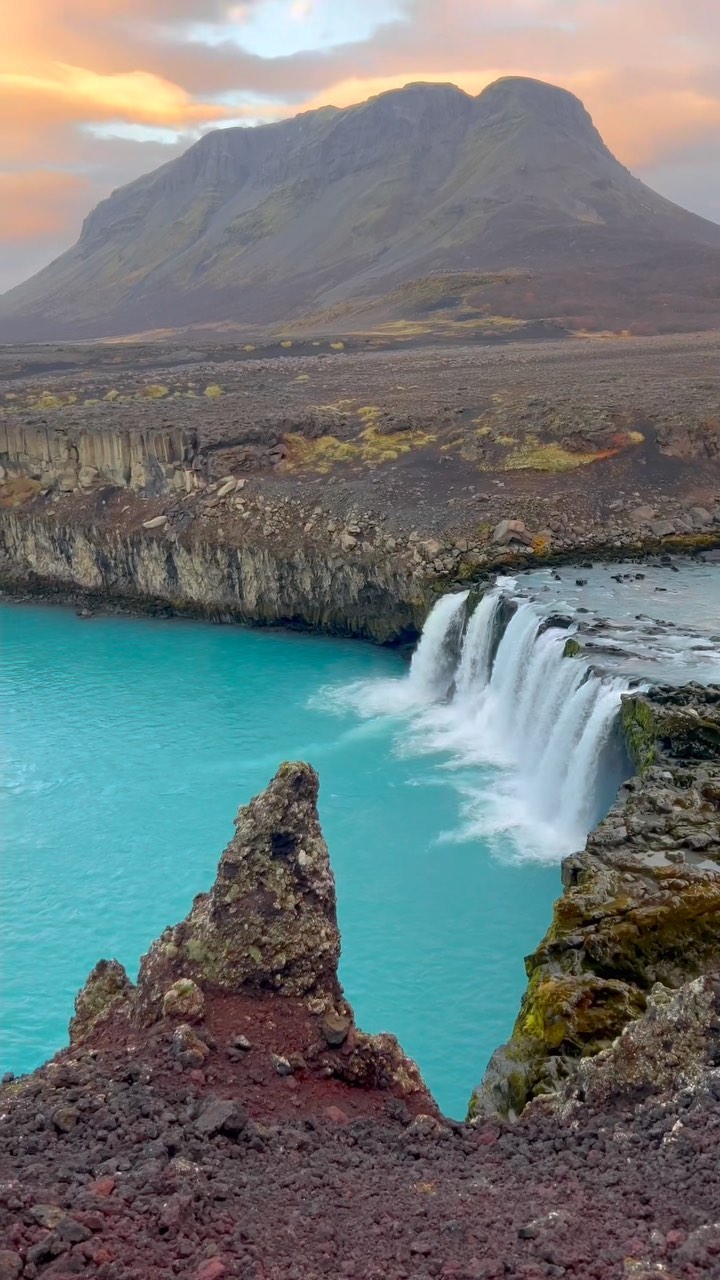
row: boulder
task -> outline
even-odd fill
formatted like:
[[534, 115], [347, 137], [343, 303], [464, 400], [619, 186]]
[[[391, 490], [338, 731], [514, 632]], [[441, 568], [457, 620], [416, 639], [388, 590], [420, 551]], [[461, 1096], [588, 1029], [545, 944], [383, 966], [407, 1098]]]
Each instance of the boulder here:
[[22, 1258], [16, 1252], [4, 1249], [0, 1249], [0, 1280], [18, 1280], [22, 1272], [24, 1264]]
[[143, 522], [143, 528], [149, 530], [158, 529], [165, 526], [168, 522], [168, 517], [165, 515], [159, 515]]
[[193, 1069], [201, 1067], [209, 1057], [210, 1051], [208, 1046], [195, 1032], [189, 1024], [180, 1024], [175, 1030], [172, 1040], [172, 1054], [184, 1066]]
[[177, 1018], [190, 1023], [202, 1020], [205, 1008], [205, 999], [203, 993], [192, 979], [183, 978], [178, 980], [168, 989], [163, 998], [162, 1008], [163, 1016], [173, 1018]]
[[96, 467], [89, 466], [83, 466], [79, 468], [78, 477], [79, 488], [88, 489], [98, 482], [99, 478], [99, 473]]
[[633, 510], [630, 514], [630, 519], [637, 524], [644, 524], [649, 522], [655, 518], [657, 514], [656, 508], [649, 505], [641, 505]]
[[493, 534], [493, 541], [499, 545], [508, 545], [515, 542], [527, 545], [532, 544], [532, 535], [529, 534], [523, 521], [517, 520], [502, 520], [495, 528]]
[[332, 1047], [338, 1047], [344, 1043], [347, 1038], [352, 1025], [351, 1018], [345, 1014], [338, 1013], [334, 1010], [329, 1010], [323, 1017], [321, 1021], [321, 1030], [326, 1043]]
[[674, 522], [667, 520], [655, 520], [650, 522], [649, 528], [655, 537], [662, 538], [675, 534], [675, 527]]
[[205, 1105], [195, 1123], [195, 1129], [198, 1134], [208, 1137], [218, 1133], [223, 1133], [229, 1136], [237, 1136], [247, 1125], [248, 1117], [244, 1110], [235, 1102], [211, 1098]]

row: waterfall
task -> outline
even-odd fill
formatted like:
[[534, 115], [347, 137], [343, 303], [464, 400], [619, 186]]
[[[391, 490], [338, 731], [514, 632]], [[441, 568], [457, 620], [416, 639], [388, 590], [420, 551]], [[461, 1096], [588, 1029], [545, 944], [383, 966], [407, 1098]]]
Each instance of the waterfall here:
[[560, 857], [583, 846], [586, 836], [608, 809], [629, 767], [618, 731], [621, 694], [628, 687], [626, 680], [597, 675], [583, 659], [564, 656], [565, 643], [575, 627], [550, 626], [539, 605], [516, 594], [512, 579], [486, 593], [468, 617], [468, 592], [444, 596], [429, 615], [408, 676], [399, 681], [383, 681], [361, 697], [365, 714], [401, 712], [409, 717], [402, 745], [405, 754], [446, 753], [446, 766], [463, 796], [464, 832], [526, 856]]
[[425, 702], [439, 696], [446, 695], [453, 680], [456, 660], [456, 649], [461, 637], [466, 603], [470, 592], [442, 596], [432, 610], [427, 620], [417, 649], [412, 659], [408, 683], [412, 702]]

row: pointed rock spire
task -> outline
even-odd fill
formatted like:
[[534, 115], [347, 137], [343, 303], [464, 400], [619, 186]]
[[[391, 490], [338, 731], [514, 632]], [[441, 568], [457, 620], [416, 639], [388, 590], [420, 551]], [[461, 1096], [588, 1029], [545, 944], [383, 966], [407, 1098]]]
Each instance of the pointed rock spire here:
[[165, 931], [143, 959], [138, 982], [138, 1004], [143, 1018], [159, 1016], [167, 989], [179, 979], [191, 979], [203, 988], [230, 994], [244, 988], [315, 999], [319, 1011], [342, 998], [337, 973], [340, 950], [334, 879], [317, 812], [318, 776], [312, 767], [303, 763], [283, 763], [267, 789], [238, 811], [235, 834], [221, 857], [217, 877], [209, 893], [197, 897], [185, 921]]

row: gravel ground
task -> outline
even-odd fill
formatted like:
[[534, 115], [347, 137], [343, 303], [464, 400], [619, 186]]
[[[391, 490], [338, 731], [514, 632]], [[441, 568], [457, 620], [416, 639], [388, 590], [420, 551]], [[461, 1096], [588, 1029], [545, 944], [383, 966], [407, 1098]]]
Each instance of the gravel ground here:
[[168, 1046], [158, 1032], [142, 1043], [66, 1053], [35, 1076], [2, 1089], [0, 1140], [0, 1279], [95, 1276], [100, 1280], [142, 1280], [177, 1276], [203, 1280], [304, 1280], [342, 1276], [368, 1280], [539, 1280], [543, 1277], [697, 1280], [720, 1276], [720, 1072], [710, 1069], [696, 1085], [669, 1095], [627, 1093], [600, 1106], [574, 1105], [559, 1115], [535, 1104], [515, 1126], [486, 1121], [476, 1129], [412, 1113], [402, 1101], [378, 1091], [355, 1091], [355, 1103], [321, 1091], [301, 1074], [284, 1079], [256, 1071], [252, 1094], [244, 1100], [240, 1069], [230, 1061], [213, 1073], [168, 1070]]

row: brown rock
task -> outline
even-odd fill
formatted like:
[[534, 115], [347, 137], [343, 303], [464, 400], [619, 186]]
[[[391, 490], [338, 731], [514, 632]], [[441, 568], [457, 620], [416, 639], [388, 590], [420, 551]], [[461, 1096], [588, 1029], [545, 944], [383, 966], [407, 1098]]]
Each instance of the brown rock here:
[[346, 1014], [338, 1013], [330, 1009], [323, 1017], [320, 1024], [322, 1033], [329, 1047], [339, 1047], [344, 1043], [348, 1036], [352, 1023], [351, 1018]]
[[74, 1129], [80, 1117], [80, 1112], [75, 1108], [70, 1106], [57, 1108], [52, 1115], [52, 1122], [56, 1130], [61, 1133], [67, 1133]]
[[50, 1230], [54, 1229], [65, 1217], [65, 1211], [58, 1206], [45, 1204], [39, 1204], [31, 1207], [29, 1211], [30, 1215], [38, 1225]]
[[209, 1056], [210, 1051], [206, 1043], [198, 1037], [190, 1025], [181, 1023], [175, 1030], [172, 1041], [172, 1053], [183, 1066], [190, 1068], [200, 1068]]
[[18, 1280], [23, 1268], [23, 1263], [20, 1255], [12, 1251], [0, 1249], [0, 1280]]
[[204, 1015], [205, 1007], [205, 999], [202, 992], [195, 982], [190, 979], [178, 979], [167, 991], [163, 999], [162, 1010], [164, 1017], [179, 1018], [188, 1023], [201, 1021]]
[[148, 1022], [159, 1015], [167, 988], [182, 977], [227, 993], [249, 988], [259, 991], [273, 989], [286, 995], [318, 998], [324, 1003], [337, 1003], [341, 994], [337, 976], [340, 942], [336, 916], [335, 886], [317, 812], [318, 776], [309, 764], [284, 763], [267, 789], [238, 812], [235, 835], [221, 858], [217, 878], [210, 892], [197, 898], [187, 919], [162, 935], [142, 960], [138, 987], [141, 1017]]

